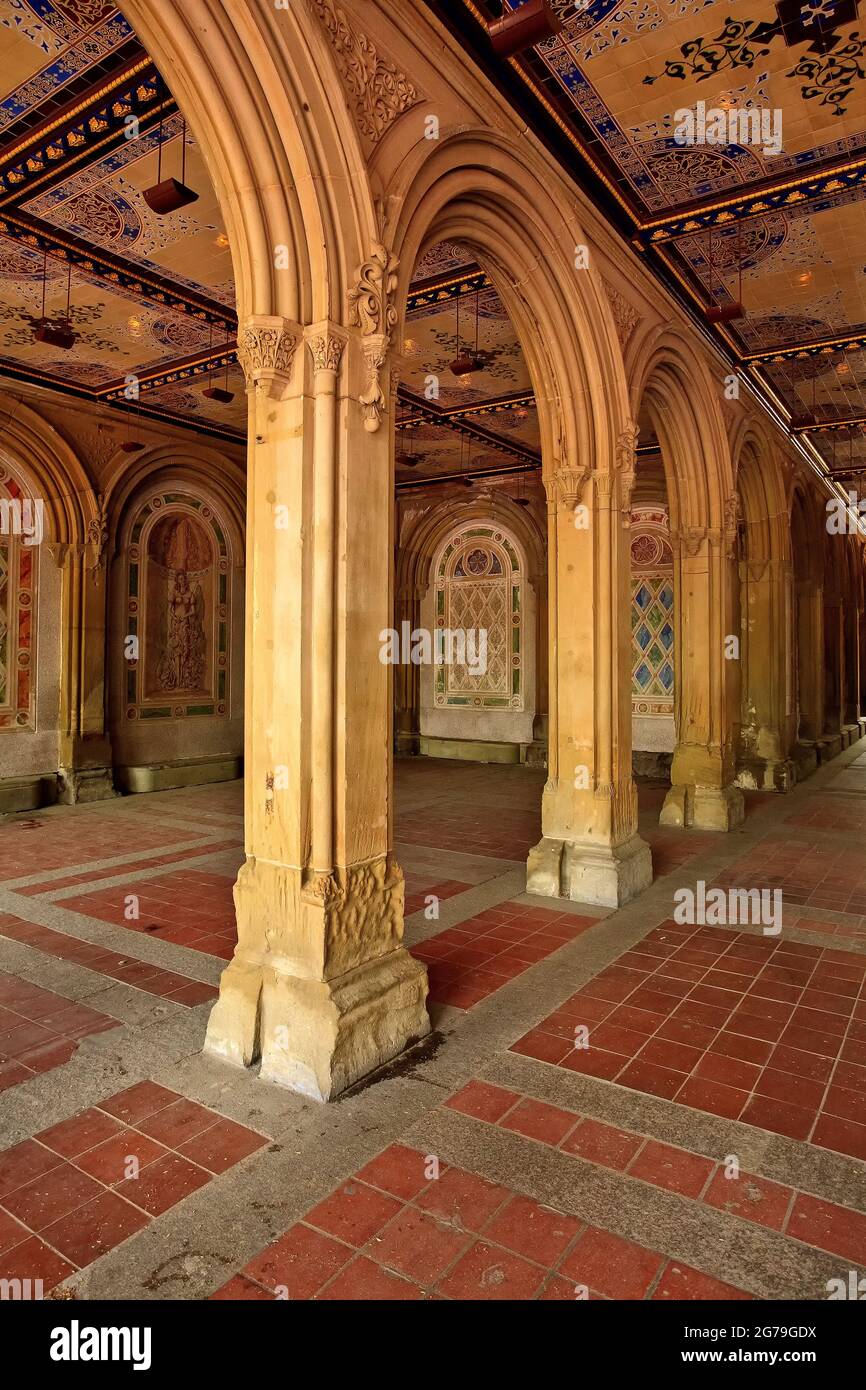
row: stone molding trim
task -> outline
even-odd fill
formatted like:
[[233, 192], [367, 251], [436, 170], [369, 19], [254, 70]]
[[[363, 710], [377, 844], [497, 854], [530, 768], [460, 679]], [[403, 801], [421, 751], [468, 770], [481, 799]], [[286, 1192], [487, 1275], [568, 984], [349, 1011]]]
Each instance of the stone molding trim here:
[[311, 8], [323, 25], [333, 48], [336, 62], [347, 88], [347, 97], [360, 133], [375, 144], [399, 116], [422, 100], [422, 95], [408, 78], [381, 55], [371, 40], [354, 25], [345, 12], [331, 0], [308, 0]]

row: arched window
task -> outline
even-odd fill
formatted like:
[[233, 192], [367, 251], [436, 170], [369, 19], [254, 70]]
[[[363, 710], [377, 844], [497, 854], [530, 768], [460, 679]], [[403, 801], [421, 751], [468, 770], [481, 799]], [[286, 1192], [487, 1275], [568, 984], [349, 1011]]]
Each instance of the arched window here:
[[[523, 636], [523, 576], [518, 548], [512, 538], [500, 528], [475, 522], [451, 535], [440, 555], [436, 570], [435, 622], [445, 659], [436, 667], [434, 705], [522, 711], [524, 707]], [[461, 655], [461, 640], [466, 660], [453, 659]]]
[[127, 633], [125, 709], [128, 721], [228, 715], [230, 571], [227, 538], [211, 507], [191, 494], [168, 493], [151, 497], [139, 510], [131, 529], [126, 572], [126, 611]]
[[662, 505], [636, 507], [632, 510], [630, 535], [631, 553], [632, 702], [632, 714], [640, 719], [640, 734], [634, 731], [634, 747], [658, 747], [659, 743], [648, 736], [655, 720], [672, 721], [674, 712], [674, 570], [667, 511]]
[[42, 505], [13, 473], [0, 462], [0, 729], [36, 729], [35, 683], [38, 547], [42, 537]]

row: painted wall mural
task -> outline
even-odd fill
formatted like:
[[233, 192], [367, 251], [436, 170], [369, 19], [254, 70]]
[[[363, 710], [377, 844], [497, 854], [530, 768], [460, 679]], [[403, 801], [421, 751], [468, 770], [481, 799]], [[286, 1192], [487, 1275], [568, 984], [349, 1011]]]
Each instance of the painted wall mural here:
[[0, 631], [0, 730], [34, 730], [36, 726], [35, 687], [36, 616], [38, 547], [28, 542], [16, 521], [28, 499], [21, 485], [4, 466], [0, 464]]
[[211, 508], [201, 500], [184, 494], [168, 493], [152, 497], [140, 510], [131, 530], [126, 583], [128, 636], [138, 638], [137, 659], [127, 662], [126, 715], [129, 720], [227, 715], [229, 690], [230, 565], [225, 532]]

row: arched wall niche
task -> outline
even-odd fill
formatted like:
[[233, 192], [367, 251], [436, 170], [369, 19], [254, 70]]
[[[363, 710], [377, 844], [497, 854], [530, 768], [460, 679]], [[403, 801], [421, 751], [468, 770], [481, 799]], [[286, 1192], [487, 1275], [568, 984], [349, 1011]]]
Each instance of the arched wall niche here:
[[[97, 620], [104, 593], [99, 565], [97, 501], [85, 467], [63, 437], [37, 411], [9, 393], [0, 390], [0, 503], [7, 502], [0, 537], [3, 576], [0, 586], [0, 620], [4, 627], [0, 705], [0, 810], [29, 809], [57, 799], [84, 736], [102, 737], [104, 729], [101, 629]], [[23, 525], [30, 535], [12, 534]]]
[[[632, 710], [633, 749], [636, 754], [671, 754], [675, 746], [675, 666], [674, 566], [667, 501], [632, 506], [630, 521], [631, 571]], [[641, 758], [638, 765], [658, 766], [658, 759]]]
[[399, 533], [395, 596], [395, 624], [408, 622], [412, 631], [420, 627], [432, 630], [437, 626], [437, 557], [444, 551], [449, 537], [466, 530], [483, 529], [506, 535], [520, 558], [522, 593], [520, 660], [523, 675], [521, 709], [502, 712], [488, 707], [462, 709], [435, 697], [436, 672], [410, 667], [399, 672], [395, 685], [396, 749], [401, 752], [454, 755], [474, 760], [527, 757], [526, 747], [538, 733], [539, 712], [546, 716], [547, 668], [547, 571], [545, 539], [536, 516], [493, 489], [476, 489], [471, 497], [453, 495], [434, 503], [422, 494], [407, 505], [407, 514]]
[[527, 554], [517, 528], [488, 513], [481, 503], [470, 516], [457, 507], [438, 527], [426, 585], [420, 603], [421, 628], [431, 631], [474, 633], [476, 674], [454, 663], [420, 669], [420, 728], [422, 752], [427, 738], [523, 746], [532, 742], [536, 703], [536, 592], [530, 576]]
[[119, 787], [130, 792], [238, 775], [243, 744], [244, 556], [242, 494], [240, 472], [209, 450], [189, 457], [177, 449], [161, 448], [139, 458], [128, 475], [112, 467], [107, 507], [113, 541], [108, 651], [110, 728]]

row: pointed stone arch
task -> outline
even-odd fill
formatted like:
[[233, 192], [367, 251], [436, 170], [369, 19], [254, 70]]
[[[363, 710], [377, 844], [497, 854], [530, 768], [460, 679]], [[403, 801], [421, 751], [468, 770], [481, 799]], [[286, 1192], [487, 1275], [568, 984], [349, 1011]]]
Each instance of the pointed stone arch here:
[[[38, 716], [29, 736], [32, 749], [4, 757], [5, 771], [24, 778], [23, 801], [9, 801], [6, 809], [20, 809], [59, 797], [71, 801], [110, 793], [110, 757], [105, 732], [102, 652], [105, 626], [105, 590], [102, 563], [102, 535], [98, 501], [86, 467], [60, 433], [34, 409], [8, 392], [0, 392], [0, 461], [4, 455], [42, 508], [41, 591], [33, 590], [31, 636], [35, 647], [44, 600], [52, 605], [50, 623], [59, 633], [57, 670], [48, 672], [47, 683], [60, 692], [58, 705]], [[28, 779], [39, 773], [33, 786]]]
[[440, 240], [467, 246], [490, 277], [518, 334], [535, 392], [542, 445], [542, 473], [549, 504], [550, 721], [549, 775], [542, 802], [543, 839], [529, 857], [528, 883], [534, 892], [617, 905], [636, 895], [651, 879], [650, 851], [637, 834], [637, 797], [631, 769], [631, 712], [628, 649], [623, 633], [628, 620], [628, 549], [625, 522], [634, 476], [635, 434], [615, 320], [585, 232], [574, 215], [572, 196], [553, 165], [499, 133], [465, 129], [407, 156], [388, 192], [390, 237], [400, 264], [396, 299], [399, 329], [414, 265], [421, 254]]
[[738, 782], [743, 786], [786, 791], [792, 786], [797, 775], [791, 752], [795, 738], [794, 685], [792, 662], [794, 610], [793, 575], [785, 486], [778, 445], [759, 418], [745, 417], [737, 427], [731, 445], [736, 478], [738, 533], [737, 545], [739, 626], [741, 637], [742, 680], [738, 759]]
[[661, 813], [661, 824], [711, 829], [732, 829], [744, 819], [744, 801], [736, 784], [736, 733], [739, 716], [739, 635], [734, 626], [734, 560], [736, 537], [736, 510], [731, 453], [720, 399], [721, 388], [692, 342], [676, 329], [658, 327], [643, 338], [632, 362], [631, 401], [635, 419], [648, 418], [659, 441], [666, 480], [674, 555], [676, 743], [671, 770], [671, 787]]

